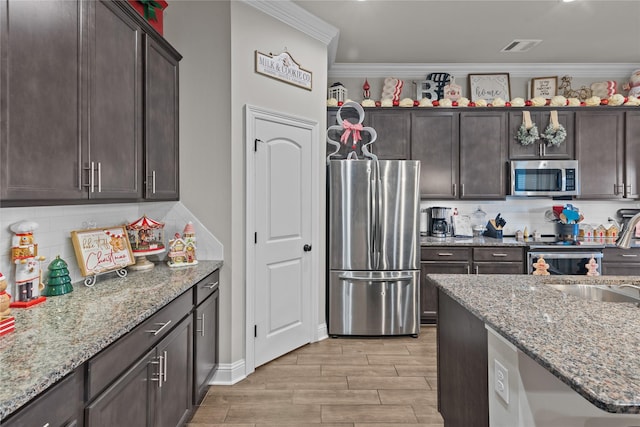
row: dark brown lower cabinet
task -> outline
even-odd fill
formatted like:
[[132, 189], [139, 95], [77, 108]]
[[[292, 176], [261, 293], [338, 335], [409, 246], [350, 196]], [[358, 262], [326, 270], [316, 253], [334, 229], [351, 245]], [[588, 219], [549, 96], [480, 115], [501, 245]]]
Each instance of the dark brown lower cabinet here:
[[89, 427], [125, 425], [130, 427], [143, 426], [173, 427], [185, 424], [192, 408], [191, 386], [192, 382], [192, 352], [193, 322], [191, 316], [186, 316], [157, 346], [147, 353], [90, 404], [86, 408], [85, 425]]
[[198, 306], [194, 312], [195, 325], [194, 330], [194, 384], [193, 403], [196, 405], [200, 403], [206, 394], [210, 378], [214, 375], [218, 362], [218, 326], [219, 292], [217, 288], [212, 295], [208, 297]]
[[603, 252], [602, 267], [602, 275], [626, 275], [631, 276], [640, 275], [640, 248], [631, 248], [627, 249], [617, 248], [605, 248]]
[[445, 427], [489, 427], [488, 376], [488, 355], [487, 332], [483, 322], [442, 291], [438, 289], [438, 310], [437, 315], [438, 331], [437, 335], [438, 369], [438, 409], [444, 420]]
[[82, 411], [83, 407], [84, 375], [82, 366], [60, 381], [13, 416], [1, 423], [3, 427], [48, 426], [82, 427], [83, 423]]

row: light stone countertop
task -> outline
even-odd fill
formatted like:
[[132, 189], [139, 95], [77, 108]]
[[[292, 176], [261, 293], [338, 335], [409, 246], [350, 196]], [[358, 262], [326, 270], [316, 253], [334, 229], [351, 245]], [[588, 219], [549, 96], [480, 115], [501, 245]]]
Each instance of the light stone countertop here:
[[420, 236], [420, 245], [423, 246], [504, 246], [514, 246], [523, 247], [527, 246], [530, 242], [521, 241], [517, 241], [512, 237], [506, 237], [502, 239], [481, 236], [479, 237], [470, 237], [466, 238], [462, 237], [446, 237]]
[[200, 261], [197, 265], [170, 269], [163, 263], [158, 263], [152, 270], [136, 272], [131, 270], [126, 277], [120, 278], [113, 272], [98, 277], [95, 285], [91, 288], [85, 286], [82, 282], [74, 283], [74, 290], [67, 294], [48, 298], [45, 302], [26, 309], [13, 308], [11, 314], [15, 317], [16, 331], [0, 337], [0, 421], [5, 418], [88, 360], [214, 271], [222, 266], [222, 261]]
[[590, 301], [569, 295], [545, 285], [545, 283], [627, 283], [640, 284], [640, 277], [607, 276], [603, 277], [568, 276], [490, 275], [435, 275], [429, 275], [442, 290], [530, 357], [597, 407], [611, 413], [640, 413], [640, 308], [633, 304]]

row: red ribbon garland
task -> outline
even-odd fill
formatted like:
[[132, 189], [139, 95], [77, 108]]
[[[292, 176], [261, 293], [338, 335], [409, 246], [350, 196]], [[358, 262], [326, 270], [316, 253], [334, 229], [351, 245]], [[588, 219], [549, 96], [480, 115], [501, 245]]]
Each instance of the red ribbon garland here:
[[359, 141], [363, 140], [362, 139], [360, 132], [363, 128], [362, 124], [359, 123], [355, 124], [350, 123], [348, 120], [343, 120], [342, 124], [344, 131], [340, 139], [340, 141], [346, 144], [352, 131], [353, 133], [353, 137], [354, 145]]

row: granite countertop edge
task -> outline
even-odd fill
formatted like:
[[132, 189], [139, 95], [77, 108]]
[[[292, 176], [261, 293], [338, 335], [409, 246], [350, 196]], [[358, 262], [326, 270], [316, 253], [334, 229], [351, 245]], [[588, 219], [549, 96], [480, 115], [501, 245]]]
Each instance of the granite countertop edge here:
[[[482, 275], [467, 277], [463, 275], [429, 274], [439, 288], [528, 356], [597, 407], [609, 413], [626, 414], [640, 414], [640, 376], [623, 373], [637, 371], [638, 350], [640, 346], [640, 338], [635, 327], [639, 308], [631, 304], [588, 301], [564, 294], [545, 285], [551, 283], [639, 283], [639, 277], [614, 276], [587, 278], [583, 276]], [[583, 342], [593, 346], [585, 351]], [[578, 335], [576, 325], [583, 325]], [[623, 344], [614, 348], [617, 340]], [[577, 339], [571, 342], [571, 334]], [[515, 305], [510, 311], [508, 305]]]
[[200, 259], [197, 265], [171, 268], [160, 262], [150, 271], [130, 271], [124, 279], [110, 273], [98, 277], [94, 287], [83, 286], [83, 282], [74, 283], [72, 292], [61, 296], [49, 297], [44, 303], [25, 309], [13, 308], [11, 314], [16, 320], [16, 330], [0, 338], [0, 365], [4, 368], [0, 370], [0, 422], [43, 392], [192, 287], [198, 282], [222, 266], [223, 260], [204, 261]]

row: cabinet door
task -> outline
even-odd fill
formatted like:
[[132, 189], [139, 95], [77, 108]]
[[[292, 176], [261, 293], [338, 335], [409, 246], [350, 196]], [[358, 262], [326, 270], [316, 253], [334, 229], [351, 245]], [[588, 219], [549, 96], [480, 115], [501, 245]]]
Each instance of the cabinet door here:
[[206, 394], [208, 387], [208, 381], [215, 371], [218, 361], [218, 305], [219, 307], [218, 289], [213, 294], [204, 301], [194, 312], [195, 319], [194, 360], [194, 404], [198, 404]]
[[506, 173], [507, 167], [506, 163], [507, 141], [507, 113], [498, 111], [488, 111], [484, 112], [460, 112], [460, 199], [506, 199]]
[[370, 126], [374, 128], [377, 133], [377, 140], [370, 147], [371, 151], [377, 155], [380, 160], [405, 160], [410, 158], [410, 138], [411, 116], [402, 110], [380, 109], [368, 111], [365, 117], [365, 122]]
[[626, 112], [625, 129], [625, 197], [636, 199], [640, 198], [640, 167], [640, 138], [637, 137], [640, 135], [640, 112], [632, 111]]
[[438, 291], [438, 347], [438, 408], [447, 426], [468, 426], [481, 427], [489, 425], [488, 370], [488, 354], [487, 333], [484, 323], [442, 291]]
[[[514, 160], [532, 160], [545, 158], [550, 159], [574, 159], [574, 143], [575, 139], [574, 118], [574, 111], [556, 110], [558, 114], [558, 121], [565, 129], [567, 133], [566, 139], [560, 146], [547, 145], [542, 138], [533, 144], [525, 145], [520, 144], [517, 138], [518, 131], [523, 121], [523, 115], [522, 111], [513, 111], [509, 112], [509, 130], [508, 135], [509, 155], [509, 159]], [[550, 123], [550, 110], [545, 111], [530, 111], [532, 120], [536, 124], [540, 134], [542, 134]]]
[[411, 113], [411, 159], [421, 161], [420, 177], [420, 198], [443, 199], [456, 199], [457, 193], [459, 158], [459, 114], [455, 112], [444, 112], [420, 111]]
[[162, 365], [162, 377], [156, 389], [157, 395], [157, 402], [155, 414], [155, 427], [173, 427], [185, 424], [192, 407], [193, 351], [193, 316], [187, 316], [157, 347], [157, 359]]
[[89, 84], [89, 158], [84, 167], [93, 168], [93, 186], [89, 188], [89, 199], [138, 199], [142, 197], [142, 172], [141, 168], [142, 156], [142, 35], [140, 27], [117, 6], [112, 2], [96, 1], [88, 3], [90, 7], [89, 67], [90, 71]]
[[145, 111], [146, 133], [145, 140], [146, 174], [145, 197], [149, 199], [160, 200], [178, 200], [179, 196], [178, 117], [178, 58], [166, 48], [150, 37], [146, 36], [146, 92]]
[[0, 76], [3, 82], [0, 94], [0, 169], [1, 197], [4, 207], [11, 201], [44, 200], [72, 200], [87, 197], [81, 181], [81, 138], [80, 133], [82, 116], [81, 87], [79, 78], [82, 74], [81, 60], [81, 44], [79, 28], [81, 17], [88, 2], [57, 1], [22, 1], [0, 1], [0, 56]]
[[600, 111], [576, 111], [576, 158], [579, 162], [580, 168], [580, 199], [603, 199], [622, 198], [624, 191], [622, 171], [623, 161], [624, 111]]
[[115, 383], [98, 396], [95, 400], [86, 407], [85, 414], [85, 426], [90, 427], [111, 427], [115, 426], [148, 427], [153, 426], [153, 417], [155, 393], [154, 389], [162, 379], [159, 375], [159, 362], [155, 356], [155, 349], [144, 356], [127, 371], [117, 379]]

